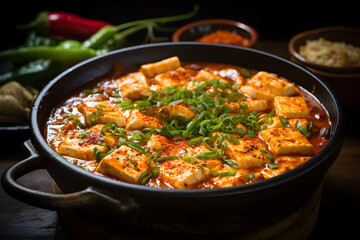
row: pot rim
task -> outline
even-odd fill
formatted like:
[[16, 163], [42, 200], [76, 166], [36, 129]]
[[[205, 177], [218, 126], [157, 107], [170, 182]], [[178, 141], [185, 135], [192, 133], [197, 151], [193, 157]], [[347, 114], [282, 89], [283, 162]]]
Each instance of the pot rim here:
[[[342, 112], [342, 106], [337, 95], [328, 85], [308, 70], [298, 64], [291, 61], [275, 55], [255, 49], [229, 45], [212, 43], [184, 42], [167, 42], [165, 43], [152, 43], [129, 47], [117, 50], [105, 55], [95, 57], [84, 61], [68, 69], [56, 77], [47, 84], [39, 94], [31, 109], [30, 122], [31, 135], [36, 147], [49, 158], [59, 162], [74, 173], [82, 175], [92, 182], [97, 181], [101, 182], [115, 188], [120, 188], [127, 191], [136, 191], [140, 193], [161, 196], [172, 196], [177, 195], [183, 197], [197, 197], [220, 196], [259, 191], [279, 186], [285, 182], [289, 182], [307, 173], [320, 165], [329, 158], [341, 143], [343, 138], [344, 118]], [[37, 120], [38, 111], [42, 103], [42, 99], [47, 95], [49, 90], [59, 81], [68, 74], [90, 63], [98, 61], [101, 63], [101, 60], [125, 52], [132, 51], [144, 48], [157, 48], [170, 46], [211, 46], [219, 48], [228, 48], [256, 53], [284, 62], [297, 68], [304, 72], [320, 83], [334, 100], [337, 116], [337, 123], [332, 131], [332, 135], [325, 147], [308, 161], [291, 170], [269, 179], [253, 183], [226, 188], [208, 189], [169, 189], [149, 187], [115, 180], [86, 171], [72, 164], [63, 158], [50, 147], [41, 133]]]

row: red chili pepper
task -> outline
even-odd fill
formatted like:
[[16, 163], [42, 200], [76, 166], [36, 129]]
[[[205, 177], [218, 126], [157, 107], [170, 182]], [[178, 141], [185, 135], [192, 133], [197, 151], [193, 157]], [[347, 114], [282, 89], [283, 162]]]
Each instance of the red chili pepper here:
[[35, 20], [27, 24], [19, 26], [19, 28], [27, 29], [34, 28], [43, 33], [43, 34], [59, 36], [66, 38], [81, 40], [84, 40], [88, 38], [98, 31], [101, 28], [105, 26], [112, 26], [113, 24], [103, 21], [84, 18], [70, 13], [57, 11], [44, 11], [39, 13]]

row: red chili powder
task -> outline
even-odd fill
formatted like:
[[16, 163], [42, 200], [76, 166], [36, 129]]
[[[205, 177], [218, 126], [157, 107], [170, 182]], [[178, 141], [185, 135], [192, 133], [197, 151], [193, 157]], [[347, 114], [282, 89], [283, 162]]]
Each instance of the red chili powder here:
[[234, 45], [243, 46], [248, 46], [249, 42], [249, 40], [239, 35], [240, 34], [233, 33], [228, 30], [216, 30], [218, 31], [205, 35], [195, 41], [201, 42], [218, 43]]

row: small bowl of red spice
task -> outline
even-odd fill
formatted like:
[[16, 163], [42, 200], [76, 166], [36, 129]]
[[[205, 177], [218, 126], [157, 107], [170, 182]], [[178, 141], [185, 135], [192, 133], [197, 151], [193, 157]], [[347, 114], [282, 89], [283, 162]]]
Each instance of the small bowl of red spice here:
[[181, 27], [175, 31], [172, 37], [172, 41], [176, 42], [181, 41], [192, 41], [214, 43], [228, 44], [240, 46], [245, 47], [252, 47], [256, 43], [258, 39], [258, 35], [256, 30], [251, 26], [247, 24], [232, 20], [226, 19], [207, 19], [190, 23], [185, 25]]

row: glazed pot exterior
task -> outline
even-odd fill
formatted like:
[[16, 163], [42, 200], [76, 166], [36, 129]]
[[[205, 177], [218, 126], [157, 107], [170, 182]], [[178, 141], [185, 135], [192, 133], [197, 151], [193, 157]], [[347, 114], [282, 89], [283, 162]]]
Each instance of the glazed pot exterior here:
[[[89, 188], [105, 198], [101, 200], [78, 206], [86, 214], [118, 224], [144, 230], [169, 233], [182, 233], [194, 235], [237, 235], [256, 231], [283, 219], [298, 210], [314, 193], [319, 187], [327, 171], [338, 155], [342, 144], [343, 124], [340, 105], [332, 90], [315, 76], [303, 68], [291, 62], [267, 53], [251, 49], [225, 45], [188, 42], [172, 43], [151, 44], [122, 49], [101, 57], [94, 58], [79, 64], [60, 75], [48, 84], [40, 94], [35, 103], [31, 115], [31, 125], [32, 141], [41, 158], [41, 163], [48, 171], [63, 193], [70, 193]], [[326, 147], [310, 160], [297, 168], [276, 177], [263, 181], [230, 188], [187, 190], [153, 188], [121, 182], [87, 172], [69, 163], [49, 147], [44, 138], [44, 127], [52, 109], [67, 97], [108, 72], [114, 64], [119, 63], [138, 68], [142, 64], [158, 61], [173, 56], [178, 56], [181, 61], [190, 62], [213, 62], [231, 64], [275, 73], [294, 82], [315, 95], [328, 111], [332, 121], [331, 138]]]

